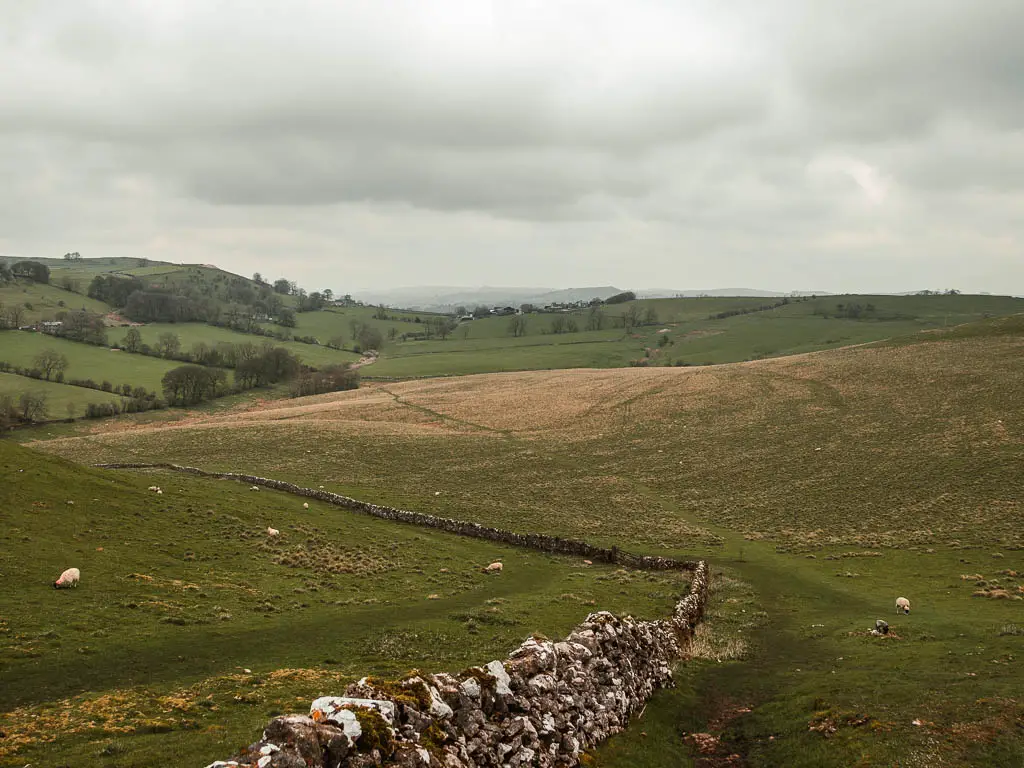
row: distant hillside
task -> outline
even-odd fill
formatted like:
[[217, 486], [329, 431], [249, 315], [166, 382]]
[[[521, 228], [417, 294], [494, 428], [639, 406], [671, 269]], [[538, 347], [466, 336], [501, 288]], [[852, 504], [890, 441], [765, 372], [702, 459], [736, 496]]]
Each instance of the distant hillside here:
[[[542, 306], [557, 303], [570, 303], [598, 298], [605, 299], [626, 289], [608, 285], [590, 287], [558, 289], [543, 287], [490, 287], [424, 286], [364, 291], [353, 294], [354, 298], [365, 303], [425, 311], [450, 312], [461, 305], [469, 309], [478, 305], [506, 305], [517, 306], [526, 303]], [[802, 291], [782, 292], [745, 288], [724, 288], [700, 290], [688, 289], [647, 288], [634, 290], [639, 298], [714, 297], [742, 298], [831, 295], [828, 291]]]
[[0, 255], [0, 262], [7, 263], [12, 263], [20, 261], [34, 261], [52, 268], [72, 268], [87, 269], [98, 272], [125, 270], [143, 267], [168, 266], [172, 263], [143, 258], [125, 257], [93, 258], [72, 260], [60, 257], [56, 258], [46, 257]]
[[787, 297], [821, 296], [834, 295], [830, 292], [824, 291], [802, 291], [780, 292], [760, 289], [738, 288], [722, 288], [718, 289], [692, 290], [650, 289], [635, 290], [638, 298], [672, 298], [683, 297], [687, 298], [700, 297], [726, 297], [730, 298]]
[[460, 306], [470, 309], [478, 305], [506, 305], [517, 306], [527, 303], [544, 306], [553, 303], [568, 303], [596, 298], [605, 299], [624, 290], [613, 286], [605, 286], [557, 289], [542, 287], [495, 287], [421, 286], [358, 292], [353, 294], [354, 298], [365, 303], [425, 311], [451, 311]]

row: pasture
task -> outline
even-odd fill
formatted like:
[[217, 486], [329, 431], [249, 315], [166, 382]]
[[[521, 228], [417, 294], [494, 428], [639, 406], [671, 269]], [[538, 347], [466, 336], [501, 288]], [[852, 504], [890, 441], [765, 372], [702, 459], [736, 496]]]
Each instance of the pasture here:
[[[708, 733], [718, 740], [705, 760], [735, 753], [754, 766], [945, 765], [1018, 766], [1024, 761], [1019, 690], [1024, 633], [1024, 494], [1018, 475], [1024, 447], [1024, 317], [1014, 316], [860, 347], [714, 367], [526, 372], [365, 386], [359, 391], [270, 404], [241, 414], [205, 415], [175, 426], [142, 425], [109, 433], [32, 443], [33, 447], [84, 462], [125, 459], [187, 463], [213, 470], [242, 470], [386, 503], [515, 529], [576, 536], [656, 554], [708, 556], [717, 571], [716, 596], [693, 660], [679, 667], [680, 689], [658, 694], [641, 722], [591, 756], [597, 766], [691, 765], [700, 756], [689, 733]], [[867, 633], [878, 617], [890, 621], [894, 636], [879, 639]], [[897, 594], [911, 598], [911, 616], [893, 614]]]
[[[204, 764], [246, 742], [271, 714], [295, 709], [327, 689], [336, 691], [361, 674], [399, 675], [413, 668], [456, 670], [502, 656], [530, 632], [560, 636], [596, 605], [653, 617], [666, 614], [687, 585], [677, 574], [635, 574], [389, 523], [317, 503], [304, 510], [301, 499], [235, 483], [162, 473], [99, 471], [49, 459], [6, 441], [0, 443], [0, 573], [6, 585], [0, 597], [0, 732], [0, 765], [149, 765], [173, 749], [176, 764]], [[78, 589], [54, 591], [51, 580], [71, 563], [83, 571]], [[501, 575], [483, 574], [483, 565], [503, 561]], [[267, 536], [268, 525], [281, 530], [278, 537]], [[145, 490], [154, 483], [163, 494]]]
[[[64, 374], [66, 379], [92, 379], [98, 383], [109, 380], [116, 388], [126, 383], [134, 386], [142, 386], [151, 391], [161, 392], [161, 379], [167, 371], [182, 364], [179, 362], [113, 350], [104, 346], [96, 346], [60, 338], [37, 332], [6, 331], [0, 334], [0, 359], [15, 365], [31, 368], [37, 355], [44, 350], [51, 349], [66, 356], [69, 362]], [[25, 377], [24, 382], [35, 383]]]
[[0, 285], [0, 313], [13, 307], [20, 307], [20, 325], [32, 324], [44, 320], [53, 320], [59, 311], [70, 310], [86, 310], [94, 313], [107, 314], [111, 309], [104, 303], [59, 287], [59, 283], [47, 284], [19, 281]]
[[[525, 334], [514, 338], [508, 317], [489, 317], [462, 323], [447, 340], [431, 339], [386, 345], [382, 357], [369, 375], [395, 377], [454, 375], [498, 371], [617, 367], [720, 364], [811, 352], [905, 336], [1024, 311], [1024, 300], [999, 296], [834, 296], [793, 300], [736, 298], [695, 298], [643, 300], [601, 307], [603, 328], [590, 331], [590, 309], [525, 314]], [[632, 312], [642, 319], [651, 311], [655, 321], [626, 330], [620, 326], [622, 315]], [[554, 324], [573, 320], [578, 332], [553, 333]]]
[[40, 393], [45, 394], [47, 417], [51, 419], [76, 418], [84, 415], [86, 405], [91, 403], [120, 402], [121, 398], [106, 392], [40, 380], [36, 380], [9, 373], [0, 373], [0, 396], [9, 395], [16, 401], [23, 392]]
[[[291, 341], [284, 341], [240, 332], [225, 328], [198, 323], [151, 323], [137, 326], [144, 343], [154, 347], [160, 335], [166, 333], [171, 333], [179, 336], [182, 352], [188, 352], [194, 344], [203, 343], [211, 345], [222, 343], [261, 345], [265, 343], [283, 347], [299, 357], [305, 364], [320, 368], [327, 366], [355, 362], [360, 358], [358, 354], [348, 351], [334, 349], [322, 346]], [[112, 342], [119, 342], [127, 329], [111, 329], [108, 335]]]

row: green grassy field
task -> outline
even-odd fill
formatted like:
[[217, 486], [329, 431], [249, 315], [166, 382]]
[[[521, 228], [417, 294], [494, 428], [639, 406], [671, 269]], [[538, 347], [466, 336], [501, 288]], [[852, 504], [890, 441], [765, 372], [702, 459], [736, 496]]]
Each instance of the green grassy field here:
[[52, 419], [75, 418], [84, 415], [86, 405], [92, 403], [119, 402], [121, 398], [101, 391], [32, 379], [12, 374], [0, 373], [0, 395], [10, 395], [16, 399], [24, 392], [44, 393], [46, 398], [47, 417]]
[[[416, 341], [387, 345], [382, 358], [367, 375], [405, 377], [578, 367], [623, 367], [639, 361], [651, 365], [695, 365], [727, 363], [817, 351], [950, 327], [991, 317], [1024, 312], [1024, 299], [986, 296], [838, 296], [794, 301], [776, 308], [717, 319], [714, 315], [772, 304], [781, 300], [704, 298], [646, 300], [602, 307], [608, 325], [635, 304], [641, 316], [652, 308], [659, 321], [655, 324], [634, 327], [628, 335], [621, 327], [586, 332], [588, 309], [565, 314], [539, 313], [526, 315], [526, 335], [516, 338], [509, 333], [509, 317], [485, 318], [464, 323], [446, 340]], [[837, 316], [839, 304], [874, 307], [859, 319]], [[552, 334], [552, 322], [565, 317], [573, 318], [580, 332]]]
[[[736, 753], [751, 766], [1021, 765], [1024, 759], [1019, 681], [1024, 635], [1024, 491], [1019, 480], [1024, 434], [1024, 320], [1018, 316], [871, 345], [800, 357], [700, 368], [553, 371], [378, 385], [169, 429], [156, 427], [37, 443], [35, 447], [80, 460], [171, 460], [207, 468], [241, 470], [329, 488], [365, 499], [523, 530], [561, 533], [659, 554], [708, 556], [717, 570], [716, 593], [695, 659], [679, 667], [680, 689], [657, 695], [640, 722], [591, 756], [599, 766], [677, 766]], [[686, 737], [698, 731], [720, 739], [713, 755], [700, 757]], [[866, 634], [878, 617], [890, 621], [896, 636], [882, 640]], [[901, 594], [914, 603], [911, 616], [895, 616], [894, 601]]]
[[[300, 499], [238, 484], [162, 473], [103, 472], [52, 461], [8, 442], [0, 442], [0, 521], [3, 525], [0, 572], [6, 586], [0, 597], [0, 730], [0, 764], [144, 765], [173, 748], [178, 764], [202, 764], [247, 742], [269, 715], [293, 709], [368, 672], [397, 676], [413, 668], [456, 671], [472, 663], [501, 656], [532, 631], [559, 636], [584, 617], [594, 605], [651, 616], [665, 614], [687, 585], [675, 574], [633, 574], [388, 523], [316, 503], [304, 510]], [[51, 581], [72, 563], [83, 572], [78, 590], [53, 591]], [[484, 575], [481, 567], [498, 559], [506, 566], [500, 576]], [[269, 525], [282, 531], [275, 539], [265, 535]], [[152, 483], [163, 488], [162, 496], [146, 490]]]
[[65, 374], [66, 379], [92, 379], [98, 383], [106, 380], [117, 386], [127, 383], [133, 386], [142, 386], [151, 391], [161, 392], [161, 380], [164, 374], [182, 363], [136, 354], [131, 354], [33, 332], [6, 331], [0, 334], [0, 359], [22, 367], [32, 367], [34, 358], [43, 350], [52, 349], [66, 356], [69, 362]]
[[[151, 323], [138, 327], [144, 343], [154, 347], [161, 333], [174, 333], [180, 338], [183, 352], [189, 351], [193, 345], [199, 343], [214, 344], [222, 342], [237, 344], [249, 343], [259, 345], [268, 343], [285, 348], [299, 357], [306, 364], [317, 367], [355, 362], [360, 356], [354, 352], [332, 349], [324, 346], [295, 342], [287, 342], [200, 323]], [[127, 329], [111, 329], [108, 335], [112, 342], [120, 341]]]
[[20, 281], [14, 283], [0, 284], [0, 310], [14, 306], [19, 306], [23, 309], [21, 325], [54, 319], [57, 313], [63, 310], [79, 310], [83, 309], [96, 313], [105, 314], [111, 310], [106, 304], [58, 287], [58, 284], [43, 284]]

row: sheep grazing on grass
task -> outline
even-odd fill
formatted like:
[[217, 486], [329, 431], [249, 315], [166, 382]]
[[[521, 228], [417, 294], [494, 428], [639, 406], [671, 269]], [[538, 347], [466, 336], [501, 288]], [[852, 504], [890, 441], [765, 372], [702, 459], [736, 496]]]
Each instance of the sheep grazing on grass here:
[[258, 486], [254, 485], [253, 484], [250, 488], [250, 490], [255, 491], [259, 491], [260, 489]]
[[266, 532], [269, 536], [273, 537], [279, 535], [280, 531], [277, 529], [272, 527], [268, 527]]
[[309, 506], [308, 502], [304, 502], [303, 504], [303, 508], [307, 510], [309, 509]]
[[485, 567], [484, 571], [488, 573], [498, 573], [502, 572], [503, 568], [503, 564], [500, 562], [494, 562]]
[[77, 587], [80, 579], [80, 569], [73, 567], [63, 571], [58, 580], [54, 582], [54, 588], [64, 588]]
[[898, 615], [901, 611], [905, 614], [910, 614], [910, 602], [907, 598], [903, 597], [898, 597], [896, 600], [896, 611]]

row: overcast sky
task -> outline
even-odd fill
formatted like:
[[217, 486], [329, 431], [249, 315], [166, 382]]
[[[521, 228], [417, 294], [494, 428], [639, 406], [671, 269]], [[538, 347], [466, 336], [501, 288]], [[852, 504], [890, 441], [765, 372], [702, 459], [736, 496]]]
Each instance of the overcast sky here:
[[424, 284], [796, 289], [883, 292], [939, 288], [1024, 294], [1024, 9], [1021, 0], [901, 0], [885, 3], [820, 0], [565, 2], [554, 0], [192, 1], [0, 0], [0, 253], [27, 256], [138, 256], [180, 262], [200, 262], [337, 291]]

